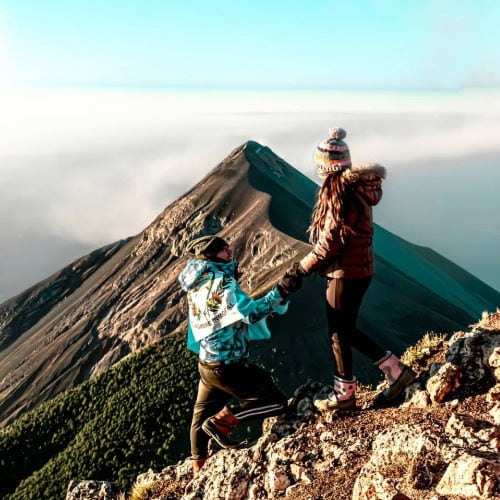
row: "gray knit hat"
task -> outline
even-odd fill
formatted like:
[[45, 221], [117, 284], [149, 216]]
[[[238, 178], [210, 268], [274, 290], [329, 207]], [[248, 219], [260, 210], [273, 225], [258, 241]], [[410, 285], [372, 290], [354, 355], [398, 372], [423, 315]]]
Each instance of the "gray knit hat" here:
[[341, 171], [351, 167], [350, 153], [347, 145], [343, 140], [346, 136], [346, 131], [341, 128], [329, 128], [329, 138], [318, 145], [314, 154], [314, 161], [318, 174], [326, 174], [337, 171]]
[[196, 258], [203, 258], [201, 257], [211, 258], [215, 257], [220, 250], [229, 245], [224, 239], [214, 235], [208, 235], [196, 238], [190, 241], [186, 246], [186, 251]]

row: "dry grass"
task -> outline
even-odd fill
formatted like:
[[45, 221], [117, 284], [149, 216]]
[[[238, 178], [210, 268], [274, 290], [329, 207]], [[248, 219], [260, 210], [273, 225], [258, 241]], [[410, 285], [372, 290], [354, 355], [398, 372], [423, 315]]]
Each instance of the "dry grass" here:
[[428, 356], [432, 355], [434, 351], [443, 347], [446, 340], [446, 334], [438, 334], [433, 332], [429, 332], [413, 346], [411, 346], [405, 351], [401, 357], [401, 361], [414, 369], [418, 369], [419, 361]]
[[146, 500], [151, 494], [151, 488], [153, 484], [153, 480], [142, 478], [134, 483], [132, 489], [128, 498], [124, 497], [118, 500]]
[[495, 313], [489, 313], [486, 311], [483, 312], [481, 320], [477, 323], [470, 326], [494, 330], [500, 330], [500, 310], [498, 307]]

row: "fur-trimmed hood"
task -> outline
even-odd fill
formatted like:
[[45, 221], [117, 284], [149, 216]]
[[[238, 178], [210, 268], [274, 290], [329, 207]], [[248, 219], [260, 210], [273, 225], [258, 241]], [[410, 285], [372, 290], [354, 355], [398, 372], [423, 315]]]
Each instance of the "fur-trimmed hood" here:
[[353, 183], [360, 181], [370, 180], [375, 179], [384, 179], [386, 176], [386, 168], [376, 163], [370, 163], [364, 165], [358, 166], [354, 166], [345, 170], [342, 174], [348, 180]]
[[367, 203], [372, 206], [377, 205], [382, 196], [382, 179], [385, 178], [386, 172], [384, 166], [374, 163], [352, 167], [343, 172], [342, 176]]

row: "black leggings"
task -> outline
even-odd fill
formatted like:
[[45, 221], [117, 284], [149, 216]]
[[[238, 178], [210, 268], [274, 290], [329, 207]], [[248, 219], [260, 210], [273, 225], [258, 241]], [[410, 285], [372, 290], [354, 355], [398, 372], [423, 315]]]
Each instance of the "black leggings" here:
[[212, 368], [199, 364], [200, 379], [197, 398], [194, 408], [190, 435], [192, 459], [198, 459], [206, 457], [209, 438], [202, 429], [203, 421], [218, 412], [233, 396], [243, 401], [240, 407], [231, 411], [240, 423], [257, 419], [262, 419], [280, 414], [287, 410], [288, 400], [275, 385], [271, 376], [264, 369], [244, 361]]
[[356, 279], [333, 278], [327, 280], [326, 299], [327, 314], [329, 335], [331, 336], [334, 356], [336, 364], [336, 375], [352, 380], [352, 351], [353, 347], [374, 361], [383, 357], [385, 353], [373, 340], [357, 328], [356, 324], [358, 312], [364, 295], [370, 285], [371, 277]]

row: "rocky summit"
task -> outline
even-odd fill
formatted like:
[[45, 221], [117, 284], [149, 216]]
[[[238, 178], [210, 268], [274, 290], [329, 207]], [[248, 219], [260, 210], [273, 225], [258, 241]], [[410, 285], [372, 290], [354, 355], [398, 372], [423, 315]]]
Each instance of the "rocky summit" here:
[[382, 407], [373, 396], [381, 389], [361, 388], [355, 410], [344, 414], [316, 412], [312, 403], [315, 395], [332, 389], [312, 380], [296, 389], [287, 415], [264, 420], [260, 439], [235, 450], [214, 450], [200, 472], [193, 476], [189, 460], [167, 467], [160, 472], [148, 471], [140, 475], [130, 493], [116, 493], [108, 483], [70, 483], [67, 499], [94, 500], [99, 498], [130, 500], [230, 500], [285, 498], [292, 500], [361, 499], [386, 500], [436, 500], [474, 498], [500, 498], [500, 311], [483, 317], [470, 331], [458, 331], [446, 340], [444, 336], [428, 335], [405, 352], [404, 358], [418, 373], [418, 377], [396, 404]]

